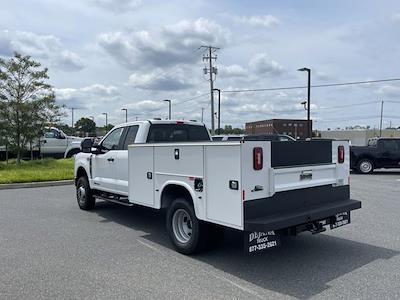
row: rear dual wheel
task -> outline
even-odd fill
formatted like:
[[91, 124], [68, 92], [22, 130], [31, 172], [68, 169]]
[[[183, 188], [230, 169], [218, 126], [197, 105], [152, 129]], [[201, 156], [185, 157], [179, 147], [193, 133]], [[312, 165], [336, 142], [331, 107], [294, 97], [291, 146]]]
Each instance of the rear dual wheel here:
[[172, 202], [168, 209], [166, 219], [167, 230], [171, 241], [175, 249], [182, 254], [191, 254], [203, 250], [207, 243], [207, 236], [208, 228], [207, 224], [198, 219], [195, 214], [193, 206], [189, 201], [183, 198], [178, 198]]

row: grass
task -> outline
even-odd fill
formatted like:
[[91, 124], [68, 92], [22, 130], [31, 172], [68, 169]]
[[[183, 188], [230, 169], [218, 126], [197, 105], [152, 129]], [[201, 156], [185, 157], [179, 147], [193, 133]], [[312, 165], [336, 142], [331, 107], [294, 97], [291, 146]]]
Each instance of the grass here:
[[73, 173], [74, 167], [74, 158], [69, 159], [49, 159], [29, 161], [21, 161], [21, 165], [17, 165], [15, 160], [11, 160], [8, 165], [4, 162], [0, 162], [0, 184], [13, 183], [39, 182], [44, 181], [55, 181], [73, 179], [74, 175]]

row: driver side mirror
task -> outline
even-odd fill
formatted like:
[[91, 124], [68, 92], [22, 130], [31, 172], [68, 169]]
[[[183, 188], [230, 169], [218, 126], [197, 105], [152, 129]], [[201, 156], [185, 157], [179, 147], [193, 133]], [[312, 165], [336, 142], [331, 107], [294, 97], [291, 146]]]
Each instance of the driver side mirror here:
[[82, 140], [81, 145], [82, 152], [87, 153], [91, 153], [92, 151], [93, 142], [91, 138], [86, 138]]

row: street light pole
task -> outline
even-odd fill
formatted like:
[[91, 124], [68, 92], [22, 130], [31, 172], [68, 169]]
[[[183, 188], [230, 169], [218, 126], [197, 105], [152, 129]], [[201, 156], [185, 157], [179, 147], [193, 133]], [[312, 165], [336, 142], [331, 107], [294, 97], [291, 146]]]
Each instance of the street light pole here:
[[308, 137], [310, 138], [312, 137], [312, 133], [310, 115], [310, 101], [311, 83], [311, 69], [305, 67], [303, 68], [298, 69], [298, 71], [302, 71], [302, 72], [306, 71], [308, 73], [308, 77], [307, 94], [307, 119]]
[[128, 110], [125, 108], [120, 109], [123, 111], [125, 111], [125, 121], [127, 124], [128, 120]]
[[382, 131], [383, 115], [383, 111], [384, 101], [381, 101], [381, 107], [380, 122], [380, 137], [382, 137]]
[[169, 120], [171, 120], [171, 100], [167, 99], [164, 99], [166, 100], [162, 100], [169, 103]]
[[103, 113], [101, 114], [105, 115], [105, 125], [106, 131], [107, 133], [108, 119], [108, 114], [107, 113]]
[[221, 117], [220, 110], [221, 110], [220, 107], [220, 102], [221, 90], [216, 88], [213, 88], [213, 91], [218, 91], [218, 125], [217, 129], [218, 127], [217, 131], [218, 129], [218, 134], [220, 134], [220, 115]]

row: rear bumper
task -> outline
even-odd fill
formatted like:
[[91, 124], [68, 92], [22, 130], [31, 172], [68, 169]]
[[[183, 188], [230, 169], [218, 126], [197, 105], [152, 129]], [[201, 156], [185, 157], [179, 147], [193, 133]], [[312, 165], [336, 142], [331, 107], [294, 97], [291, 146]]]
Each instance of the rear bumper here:
[[353, 199], [349, 199], [349, 190], [348, 186], [335, 187], [329, 186], [322, 186], [313, 188], [276, 193], [273, 197], [248, 201], [244, 202], [245, 231], [264, 231], [279, 230], [297, 226], [307, 224], [334, 216], [339, 213], [346, 212], [361, 208], [361, 202]]

